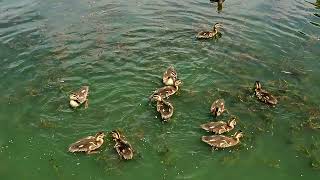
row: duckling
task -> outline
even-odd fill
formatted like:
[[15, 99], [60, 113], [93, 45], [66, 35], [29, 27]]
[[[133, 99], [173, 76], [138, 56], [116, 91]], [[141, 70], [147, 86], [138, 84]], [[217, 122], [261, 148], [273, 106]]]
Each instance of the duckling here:
[[174, 86], [165, 86], [156, 90], [149, 98], [150, 98], [151, 100], [154, 95], [158, 95], [162, 97], [163, 99], [166, 98], [167, 98], [172, 95], [176, 93], [179, 89], [179, 85], [183, 84], [181, 80], [177, 80], [174, 82]]
[[165, 72], [164, 73], [162, 78], [163, 82], [166, 86], [173, 86], [175, 81], [177, 80], [177, 73], [173, 66], [169, 66]]
[[215, 37], [219, 32], [218, 33], [218, 28], [222, 27], [222, 24], [218, 23], [216, 23], [215, 25], [214, 23], [213, 30], [211, 31], [202, 31], [197, 34], [196, 38], [199, 39], [207, 39]]
[[211, 3], [217, 2], [218, 3], [218, 7], [217, 8], [219, 13], [222, 9], [223, 5], [223, 2], [226, 0], [210, 0]]
[[226, 0], [211, 0], [209, 1], [213, 3], [214, 2], [221, 3], [221, 4]]
[[69, 97], [70, 98], [70, 102], [69, 102], [71, 107], [75, 108], [79, 106], [84, 103], [85, 104], [85, 108], [89, 107], [88, 106], [88, 100], [89, 86], [82, 86], [80, 90], [77, 91], [72, 93]]
[[220, 116], [224, 111], [228, 111], [225, 108], [225, 101], [223, 99], [219, 99], [215, 101], [214, 101], [211, 106], [210, 111], [214, 116]]
[[123, 137], [118, 130], [115, 130], [111, 132], [112, 137], [116, 144], [115, 143], [114, 147], [121, 158], [126, 159], [124, 160], [129, 160], [133, 158], [133, 154], [134, 150], [133, 150], [131, 145], [124, 139], [124, 135]]
[[244, 136], [243, 135], [242, 131], [241, 131], [234, 133], [233, 137], [230, 137], [222, 135], [203, 136], [202, 137], [202, 141], [208, 144], [214, 148], [225, 148], [237, 145], [240, 141], [240, 138]]
[[152, 99], [157, 101], [157, 111], [160, 113], [163, 120], [163, 121], [167, 122], [169, 118], [171, 118], [173, 114], [174, 108], [172, 104], [171, 103], [164, 100], [163, 99], [160, 95], [154, 95]]
[[88, 154], [97, 153], [96, 149], [100, 148], [104, 142], [104, 139], [103, 139], [105, 136], [104, 132], [99, 132], [94, 136], [89, 136], [81, 139], [74, 143], [70, 145], [68, 151], [73, 153], [76, 152], [85, 152]]
[[256, 81], [255, 84], [255, 94], [258, 100], [260, 100], [260, 101], [270, 105], [274, 105], [273, 106], [277, 104], [278, 102], [276, 98], [271, 94], [263, 89], [262, 89], [261, 85], [259, 81]]
[[211, 122], [204, 124], [201, 125], [201, 128], [209, 132], [209, 131], [214, 133], [216, 134], [220, 134], [231, 131], [235, 127], [236, 123], [236, 120], [233, 116], [228, 122], [220, 121], [215, 122]]

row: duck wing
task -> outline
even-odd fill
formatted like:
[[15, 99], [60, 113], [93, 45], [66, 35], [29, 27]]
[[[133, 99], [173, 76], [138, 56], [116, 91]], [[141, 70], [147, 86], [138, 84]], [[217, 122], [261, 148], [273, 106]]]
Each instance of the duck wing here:
[[220, 134], [222, 133], [226, 131], [223, 131], [226, 128], [223, 127], [226, 126], [226, 122], [222, 121], [218, 121], [216, 122], [210, 122], [200, 125], [201, 128], [207, 131], [209, 131]]
[[165, 120], [170, 118], [171, 116], [172, 118], [174, 108], [173, 107], [171, 103], [164, 101], [158, 101], [157, 104], [157, 110], [160, 114], [161, 112], [162, 119], [166, 119]]
[[222, 148], [229, 147], [231, 146], [234, 140], [235, 139], [222, 135], [213, 135], [211, 136], [202, 136], [202, 141], [210, 145], [210, 146]]
[[74, 143], [72, 143], [69, 147], [69, 152], [76, 152], [87, 151], [91, 145], [95, 144], [95, 137], [93, 136], [90, 136], [83, 138]]
[[116, 149], [119, 155], [121, 156], [125, 159], [132, 159], [133, 155], [133, 150], [130, 144], [127, 142], [123, 140], [118, 140], [115, 146]]

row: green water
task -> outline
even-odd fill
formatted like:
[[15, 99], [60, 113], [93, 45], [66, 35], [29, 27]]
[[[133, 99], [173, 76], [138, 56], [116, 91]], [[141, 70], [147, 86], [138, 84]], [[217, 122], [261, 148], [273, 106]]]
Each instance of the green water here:
[[[152, 0], [0, 0], [0, 159], [0, 176], [2, 180], [35, 179], [57, 180], [68, 179], [185, 179], [276, 179], [320, 179], [320, 94], [320, 60], [320, 3], [292, 0], [226, 0], [221, 12], [217, 12], [217, 5], [205, 0], [182, 1], [170, 0], [158, 1]], [[208, 145], [200, 141], [200, 136], [210, 134], [200, 130], [199, 125], [214, 119], [209, 113], [210, 104], [217, 98], [224, 98], [229, 111], [239, 119], [236, 129], [245, 133], [240, 145], [230, 149], [212, 152]], [[118, 128], [122, 130], [136, 151], [134, 161], [120, 161], [113, 148], [113, 143], [108, 137], [100, 153], [89, 156], [82, 154], [72, 154], [67, 152], [68, 145], [81, 137], [94, 134], [100, 130], [108, 132]], [[170, 123], [161, 123], [153, 103], [149, 104], [148, 97], [152, 91], [162, 86], [161, 75], [169, 65], [174, 65], [183, 84], [179, 93], [170, 99], [176, 109]], [[82, 85], [90, 85], [89, 109], [71, 109], [68, 105], [68, 94]], [[265, 88], [278, 97], [279, 103], [274, 109], [258, 102], [252, 95], [251, 88], [256, 80], [260, 80]], [[194, 38], [197, 31], [209, 29], [216, 22], [223, 23], [222, 36], [219, 40], [198, 41]], [[227, 120], [230, 116], [226, 114], [217, 120]]]

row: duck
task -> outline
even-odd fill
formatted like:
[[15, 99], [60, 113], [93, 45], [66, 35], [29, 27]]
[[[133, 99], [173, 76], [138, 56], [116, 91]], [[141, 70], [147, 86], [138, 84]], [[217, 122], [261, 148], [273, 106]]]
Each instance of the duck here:
[[225, 101], [222, 99], [217, 99], [217, 100], [213, 102], [211, 106], [210, 111], [213, 115], [217, 117], [218, 116], [220, 116], [225, 110], [226, 112], [225, 105]]
[[111, 133], [112, 137], [115, 142], [114, 148], [115, 148], [117, 152], [120, 157], [126, 160], [129, 160], [133, 158], [134, 151], [131, 145], [131, 144], [126, 141], [124, 136], [117, 130], [113, 130]]
[[82, 86], [79, 90], [74, 92], [69, 96], [70, 102], [69, 101], [70, 106], [74, 108], [78, 107], [82, 104], [85, 104], [85, 108], [89, 107], [88, 106], [88, 98], [89, 90], [89, 86]]
[[174, 109], [173, 105], [169, 102], [165, 101], [160, 95], [154, 95], [153, 98], [157, 103], [157, 111], [161, 114], [161, 118], [166, 122], [172, 117]]
[[214, 148], [214, 149], [221, 148], [226, 148], [231, 147], [236, 145], [240, 142], [240, 138], [244, 136], [243, 135], [242, 131], [237, 131], [232, 137], [221, 135], [203, 136], [201, 137], [202, 141], [208, 144]]
[[96, 150], [102, 146], [104, 142], [105, 133], [103, 132], [99, 132], [94, 136], [89, 136], [82, 138], [69, 146], [68, 151], [73, 153], [76, 152], [84, 152], [88, 154], [96, 153], [99, 152], [94, 150]]
[[265, 90], [263, 88], [262, 90], [261, 83], [258, 81], [255, 82], [255, 87], [254, 92], [255, 90], [255, 95], [259, 101], [263, 102], [270, 105], [275, 106], [278, 102], [276, 98], [271, 94]]
[[177, 80], [174, 82], [174, 86], [165, 86], [156, 90], [149, 98], [150, 99], [156, 95], [162, 96], [160, 97], [163, 98], [167, 98], [172, 95], [176, 93], [179, 89], [179, 87], [182, 83], [182, 81], [181, 80]]
[[215, 23], [213, 27], [213, 30], [211, 31], [202, 31], [197, 34], [196, 38], [199, 39], [207, 39], [215, 37], [218, 33], [219, 33], [218, 28], [222, 27], [222, 24], [218, 23]]
[[163, 83], [167, 86], [174, 86], [174, 84], [177, 79], [177, 73], [173, 66], [169, 66], [165, 72], [163, 74], [163, 78], [162, 76]]
[[226, 0], [210, 0], [211, 3], [215, 3], [215, 1], [218, 5], [218, 8], [217, 6], [218, 11], [221, 11], [223, 6], [223, 2]]
[[211, 3], [217, 2], [219, 4], [220, 3], [221, 4], [226, 0], [210, 0]]
[[202, 124], [200, 127], [205, 130], [209, 132], [212, 132], [216, 134], [222, 134], [229, 131], [233, 130], [236, 124], [236, 119], [237, 118], [233, 117], [227, 122], [221, 121], [214, 122], [210, 122], [205, 124]]

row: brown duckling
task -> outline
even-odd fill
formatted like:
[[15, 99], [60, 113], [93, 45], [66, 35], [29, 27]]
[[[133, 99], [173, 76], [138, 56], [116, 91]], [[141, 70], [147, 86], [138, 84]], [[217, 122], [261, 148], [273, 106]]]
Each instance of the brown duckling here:
[[225, 108], [225, 101], [223, 99], [219, 99], [215, 101], [214, 101], [211, 106], [210, 111], [214, 116], [220, 116], [224, 111], [228, 111]]
[[126, 159], [124, 160], [129, 160], [133, 158], [133, 156], [134, 150], [133, 150], [131, 145], [126, 141], [124, 136], [120, 134], [121, 133], [117, 130], [115, 130], [111, 132], [112, 137], [116, 144], [115, 143], [114, 147], [121, 158]]
[[217, 23], [213, 26], [213, 30], [211, 31], [202, 31], [197, 34], [196, 38], [199, 39], [207, 39], [215, 37], [219, 32], [218, 33], [218, 28], [222, 27], [222, 24], [218, 23]]
[[160, 95], [164, 100], [164, 98], [168, 98], [170, 96], [176, 93], [179, 89], [179, 85], [183, 84], [181, 80], [176, 80], [174, 83], [175, 86], [165, 86], [156, 90], [150, 97], [150, 99], [152, 99], [154, 95]]
[[173, 114], [174, 109], [173, 105], [169, 102], [165, 101], [160, 95], [154, 95], [153, 98], [153, 100], [157, 101], [157, 110], [161, 115], [161, 119], [162, 117], [163, 121], [167, 122], [169, 118], [171, 118]]
[[218, 5], [218, 9], [217, 7], [218, 11], [221, 11], [223, 7], [223, 4], [225, 0], [210, 0], [211, 4], [212, 3], [216, 2]]
[[234, 133], [233, 137], [230, 137], [222, 135], [203, 136], [202, 137], [202, 141], [208, 144], [214, 148], [225, 148], [237, 145], [240, 141], [240, 138], [244, 136], [243, 135], [242, 131], [241, 131]]
[[223, 134], [223, 133], [231, 131], [235, 127], [236, 123], [236, 120], [233, 116], [228, 122], [220, 121], [215, 122], [211, 122], [204, 124], [201, 125], [201, 128], [209, 132], [212, 132], [216, 134]]
[[210, 0], [211, 3], [217, 2], [219, 4], [220, 3], [221, 4], [226, 0]]
[[166, 86], [173, 86], [175, 82], [177, 79], [177, 73], [173, 66], [169, 66], [165, 72], [164, 73], [162, 78], [163, 82]]
[[260, 100], [260, 101], [270, 105], [276, 105], [278, 102], [276, 98], [271, 94], [265, 90], [264, 89], [263, 90], [259, 81], [256, 81], [255, 84], [255, 94], [258, 100]]
[[88, 106], [88, 100], [89, 86], [82, 86], [81, 89], [75, 92], [74, 92], [69, 96], [70, 100], [70, 106], [74, 108], [78, 107], [79, 106], [84, 103], [85, 104], [85, 108], [89, 107]]
[[88, 154], [97, 153], [96, 149], [100, 148], [104, 142], [104, 139], [103, 139], [105, 136], [104, 132], [99, 132], [94, 136], [89, 136], [81, 139], [74, 143], [70, 145], [68, 151], [73, 153], [76, 152], [85, 152]]

